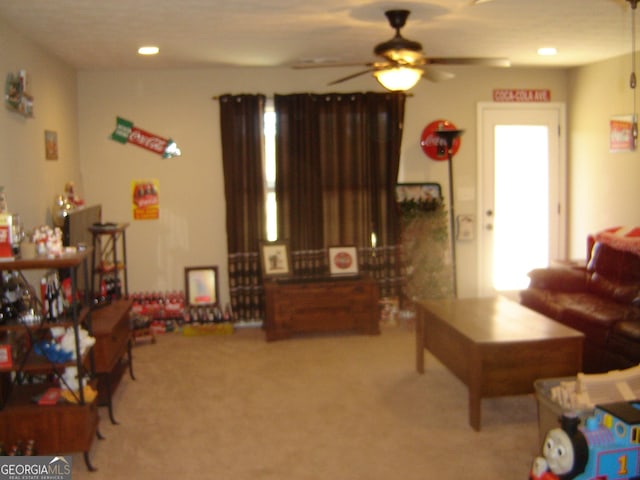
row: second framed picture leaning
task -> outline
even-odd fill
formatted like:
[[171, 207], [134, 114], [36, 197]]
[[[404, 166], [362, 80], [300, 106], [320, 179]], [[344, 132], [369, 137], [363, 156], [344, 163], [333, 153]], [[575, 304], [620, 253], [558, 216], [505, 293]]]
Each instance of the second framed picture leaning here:
[[217, 266], [199, 266], [195, 267], [185, 267], [185, 281], [186, 301], [188, 306], [197, 306], [214, 305], [218, 304], [218, 270]]
[[265, 242], [261, 242], [260, 255], [263, 277], [266, 278], [281, 276], [287, 276], [292, 274], [290, 254], [288, 242], [284, 241]]
[[356, 246], [334, 246], [328, 248], [330, 273], [332, 275], [356, 275], [359, 273], [357, 252]]

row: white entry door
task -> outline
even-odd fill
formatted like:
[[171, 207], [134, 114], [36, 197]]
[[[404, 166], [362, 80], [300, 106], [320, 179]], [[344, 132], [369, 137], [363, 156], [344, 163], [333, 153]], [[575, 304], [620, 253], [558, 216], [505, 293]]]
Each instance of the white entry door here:
[[566, 169], [565, 150], [565, 105], [556, 103], [532, 104], [517, 103], [513, 104], [481, 103], [478, 107], [478, 160], [479, 296], [490, 296], [499, 291], [511, 291], [525, 288], [528, 284], [527, 272], [534, 268], [547, 266], [551, 260], [565, 258], [566, 252], [565, 228]]

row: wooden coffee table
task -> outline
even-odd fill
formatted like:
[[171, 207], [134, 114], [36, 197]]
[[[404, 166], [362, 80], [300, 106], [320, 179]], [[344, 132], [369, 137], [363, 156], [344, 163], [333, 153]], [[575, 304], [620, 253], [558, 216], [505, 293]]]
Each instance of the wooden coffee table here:
[[576, 375], [582, 368], [583, 334], [561, 324], [503, 297], [417, 301], [416, 350], [416, 368], [419, 373], [424, 373], [424, 349], [428, 350], [465, 384], [469, 391], [469, 423], [479, 432], [481, 423], [481, 398], [532, 393], [535, 379]]

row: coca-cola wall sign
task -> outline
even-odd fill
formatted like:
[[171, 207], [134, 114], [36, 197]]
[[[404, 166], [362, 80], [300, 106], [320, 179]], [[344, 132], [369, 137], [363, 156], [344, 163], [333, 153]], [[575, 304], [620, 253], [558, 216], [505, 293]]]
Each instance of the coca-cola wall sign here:
[[163, 138], [157, 135], [153, 134], [134, 126], [133, 122], [127, 120], [117, 116], [117, 125], [111, 136], [112, 140], [116, 141], [123, 144], [130, 143], [146, 149], [155, 153], [162, 155], [163, 158], [168, 158], [180, 156], [181, 152], [177, 145], [173, 140]]
[[131, 183], [133, 218], [136, 220], [154, 220], [159, 218], [159, 179], [142, 179], [140, 180], [133, 180]]
[[[430, 158], [437, 161], [444, 161], [448, 160], [447, 143], [445, 139], [439, 137], [436, 132], [439, 130], [457, 130], [456, 126], [448, 120], [438, 119], [428, 124], [422, 131], [420, 143], [423, 152]], [[455, 155], [458, 151], [460, 147], [460, 137], [453, 139], [452, 148], [452, 154]]]

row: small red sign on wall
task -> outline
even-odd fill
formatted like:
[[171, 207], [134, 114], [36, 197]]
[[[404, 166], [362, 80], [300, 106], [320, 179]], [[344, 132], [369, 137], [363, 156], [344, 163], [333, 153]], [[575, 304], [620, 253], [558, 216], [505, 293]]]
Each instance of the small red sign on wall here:
[[493, 94], [493, 100], [496, 102], [549, 102], [551, 98], [550, 90], [546, 89], [494, 89]]
[[610, 152], [616, 152], [631, 151], [634, 149], [633, 128], [633, 118], [630, 114], [629, 116], [621, 116], [613, 117], [610, 121]]
[[[421, 135], [420, 144], [423, 151], [429, 158], [438, 161], [443, 161], [448, 160], [447, 143], [445, 139], [439, 137], [436, 132], [439, 130], [457, 130], [457, 127], [450, 121], [440, 119], [431, 122], [424, 128]], [[452, 155], [456, 154], [460, 147], [460, 138], [458, 137], [453, 140], [452, 147]]]

